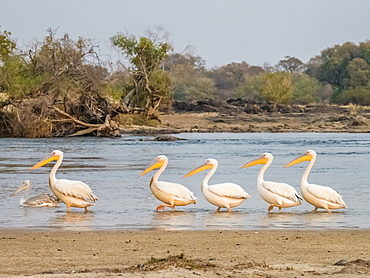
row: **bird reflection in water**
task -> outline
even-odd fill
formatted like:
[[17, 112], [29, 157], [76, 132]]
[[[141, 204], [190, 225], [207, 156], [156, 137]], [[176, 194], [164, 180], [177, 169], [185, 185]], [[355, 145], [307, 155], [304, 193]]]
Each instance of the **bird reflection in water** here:
[[[346, 212], [342, 211], [334, 211], [333, 210], [331, 214], [326, 213], [326, 211], [319, 211], [316, 213], [308, 212], [301, 214], [303, 223], [306, 226], [310, 228], [318, 228], [322, 229], [333, 228], [338, 227], [338, 224], [342, 222], [345, 223], [344, 218], [346, 214]], [[345, 224], [342, 225], [345, 226]]]
[[269, 213], [260, 218], [259, 225], [262, 228], [272, 228], [276, 229], [285, 228], [293, 228], [300, 229], [302, 226], [302, 218], [300, 214], [289, 212], [283, 212], [279, 213]]
[[197, 225], [195, 224], [196, 218], [196, 213], [187, 211], [167, 211], [159, 213], [154, 213], [152, 218], [151, 225], [154, 229], [169, 230], [191, 230]]
[[234, 212], [230, 213], [225, 212], [223, 213], [211, 212], [203, 215], [202, 223], [203, 221], [203, 227], [209, 229], [235, 230], [236, 229], [243, 228], [246, 222], [246, 217], [249, 213], [233, 211]]
[[50, 219], [50, 223], [52, 227], [57, 226], [58, 228], [65, 229], [72, 228], [76, 230], [90, 230], [93, 228], [93, 224], [95, 220], [95, 216], [94, 213], [87, 213], [89, 214], [78, 212], [71, 212], [67, 213], [64, 213], [59, 216]]

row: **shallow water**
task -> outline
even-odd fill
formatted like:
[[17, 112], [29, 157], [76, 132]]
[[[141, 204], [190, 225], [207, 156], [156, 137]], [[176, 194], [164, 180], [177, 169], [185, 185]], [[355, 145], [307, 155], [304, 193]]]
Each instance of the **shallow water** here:
[[[257, 229], [369, 229], [370, 199], [369, 167], [367, 163], [370, 152], [370, 134], [288, 133], [254, 133], [248, 134], [216, 133], [206, 134], [191, 133], [174, 135], [188, 140], [171, 142], [161, 142], [147, 141], [153, 137], [127, 136], [113, 139], [101, 138], [5, 139], [0, 139], [0, 228], [29, 228], [83, 230], [150, 229], [181, 230], [234, 230]], [[261, 199], [256, 189], [256, 181], [260, 166], [243, 169], [238, 167], [266, 152], [271, 152], [274, 156], [274, 162], [266, 172], [265, 180], [269, 180], [289, 183], [299, 191], [300, 178], [307, 164], [303, 163], [287, 168], [281, 168], [287, 163], [308, 149], [314, 149], [319, 155], [309, 178], [309, 182], [334, 187], [343, 197], [349, 208], [336, 210], [331, 215], [325, 212], [311, 213], [313, 206], [305, 202], [301, 206], [285, 209], [281, 212], [267, 213], [268, 204]], [[94, 213], [84, 214], [82, 209], [72, 208], [72, 213], [66, 213], [64, 203], [55, 208], [24, 208], [19, 206], [20, 195], [8, 197], [26, 178], [32, 181], [31, 196], [48, 191], [48, 176], [53, 163], [32, 171], [28, 169], [55, 149], [61, 149], [65, 154], [63, 163], [56, 177], [85, 181], [100, 199], [95, 206], [90, 208]], [[216, 208], [205, 200], [200, 190], [200, 184], [206, 173], [203, 172], [185, 179], [180, 179], [184, 174], [204, 163], [207, 158], [216, 158], [219, 162], [218, 170], [210, 180], [210, 184], [221, 182], [233, 182], [239, 184], [252, 196], [231, 213], [226, 212], [216, 213]], [[161, 203], [150, 193], [149, 182], [154, 171], [140, 178], [136, 178], [160, 153], [169, 157], [169, 166], [159, 179], [184, 184], [199, 198], [197, 204], [181, 207], [176, 211], [155, 212], [155, 207]]]

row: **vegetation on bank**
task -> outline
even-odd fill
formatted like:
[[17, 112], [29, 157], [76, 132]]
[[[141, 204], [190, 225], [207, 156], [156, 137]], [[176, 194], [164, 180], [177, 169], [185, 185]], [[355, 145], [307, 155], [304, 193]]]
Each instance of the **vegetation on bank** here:
[[297, 58], [287, 56], [276, 65], [253, 66], [246, 62], [232, 63], [216, 68], [207, 68], [204, 60], [190, 51], [175, 53], [166, 33], [162, 28], [147, 31], [146, 36], [140, 37], [118, 33], [111, 38], [112, 45], [122, 53], [122, 61], [104, 61], [99, 53], [98, 44], [92, 40], [81, 37], [74, 41], [67, 33], [60, 37], [50, 28], [42, 41], [32, 41], [28, 47], [19, 47], [9, 31], [0, 29], [0, 137], [10, 136], [17, 137], [43, 137], [90, 134], [101, 136], [113, 136], [119, 134], [117, 122], [131, 123], [139, 118], [138, 122], [152, 121], [158, 119], [158, 111], [170, 111], [175, 101], [224, 100], [232, 98], [243, 98], [253, 102], [270, 103], [276, 106], [282, 104], [343, 104], [370, 105], [370, 41], [363, 42], [358, 45], [349, 42], [324, 49], [321, 53], [305, 63]]

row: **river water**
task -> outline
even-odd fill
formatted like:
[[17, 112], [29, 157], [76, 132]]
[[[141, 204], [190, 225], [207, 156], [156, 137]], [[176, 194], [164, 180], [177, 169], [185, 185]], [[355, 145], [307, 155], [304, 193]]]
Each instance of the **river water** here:
[[[5, 228], [86, 230], [149, 229], [178, 230], [242, 230], [275, 229], [370, 229], [370, 184], [369, 180], [370, 134], [320, 133], [211, 133], [204, 134], [191, 133], [173, 135], [187, 140], [171, 142], [149, 141], [154, 138], [150, 136], [133, 136], [129, 135], [114, 139], [89, 137], [38, 139], [0, 139], [0, 227]], [[313, 206], [305, 202], [301, 206], [285, 209], [281, 212], [267, 213], [268, 204], [263, 201], [257, 192], [256, 181], [261, 165], [243, 169], [238, 167], [266, 152], [271, 152], [274, 156], [274, 162], [266, 172], [265, 180], [289, 183], [299, 191], [299, 182], [307, 163], [302, 163], [288, 168], [281, 168], [286, 164], [308, 149], [313, 149], [319, 154], [309, 178], [309, 182], [333, 187], [340, 193], [347, 204], [347, 209], [334, 210], [331, 215], [322, 210], [318, 213], [312, 213]], [[71, 213], [66, 213], [65, 204], [52, 208], [28, 208], [19, 206], [20, 196], [9, 196], [26, 178], [32, 181], [30, 196], [49, 191], [48, 178], [53, 163], [35, 170], [28, 170], [55, 149], [63, 150], [64, 154], [64, 161], [56, 177], [84, 181], [100, 199], [95, 206], [91, 207], [92, 213], [84, 214], [83, 209], [73, 208]], [[219, 162], [219, 168], [209, 183], [233, 182], [242, 186], [252, 197], [231, 212], [215, 213], [216, 208], [205, 200], [200, 190], [200, 184], [206, 173], [203, 172], [185, 179], [180, 179], [184, 174], [204, 163], [207, 158], [216, 158]], [[159, 180], [181, 183], [193, 191], [198, 200], [197, 204], [181, 207], [176, 211], [169, 210], [156, 212], [154, 208], [161, 203], [150, 193], [149, 182], [154, 171], [137, 179], [139, 174], [154, 161], [155, 157], [160, 154], [166, 154], [170, 164]]]

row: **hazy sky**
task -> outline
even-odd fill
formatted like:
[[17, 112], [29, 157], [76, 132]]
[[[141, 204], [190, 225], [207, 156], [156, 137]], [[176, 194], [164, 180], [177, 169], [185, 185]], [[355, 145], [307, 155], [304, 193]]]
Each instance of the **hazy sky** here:
[[357, 43], [370, 39], [370, 1], [362, 0], [312, 0], [308, 1], [298, 0], [208, 0], [188, 0], [184, 1], [168, 0], [70, 0], [66, 1], [44, 0], [0, 0], [0, 20], [1, 30], [11, 31], [19, 46], [25, 45], [35, 38], [41, 40], [46, 34], [47, 28], [58, 29], [58, 37], [67, 32], [74, 40], [79, 36], [99, 41], [103, 53], [112, 54], [109, 38], [120, 32], [141, 37], [146, 29], [161, 26], [170, 33], [170, 41], [174, 44], [175, 52], [182, 52], [187, 45], [195, 46], [195, 54], [205, 59], [207, 67], [220, 66], [233, 62], [245, 61], [249, 64], [261, 66], [266, 62], [273, 65], [286, 56], [294, 56], [306, 62], [326, 48], [349, 41]]

